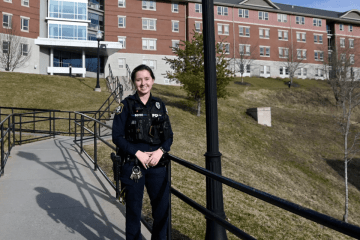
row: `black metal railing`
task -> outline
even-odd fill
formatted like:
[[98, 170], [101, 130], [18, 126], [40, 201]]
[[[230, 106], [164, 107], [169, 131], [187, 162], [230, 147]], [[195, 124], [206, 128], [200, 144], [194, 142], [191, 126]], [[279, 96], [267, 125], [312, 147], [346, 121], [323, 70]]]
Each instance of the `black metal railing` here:
[[[360, 236], [360, 228], [357, 226], [349, 224], [326, 215], [304, 207], [281, 198], [275, 196], [243, 184], [210, 171], [170, 154], [169, 153], [170, 163], [167, 168], [169, 176], [170, 186], [171, 186], [171, 161], [197, 172], [207, 177], [222, 183], [237, 190], [273, 205], [285, 210], [332, 229], [349, 236], [357, 238]], [[94, 169], [99, 169], [106, 179], [114, 189], [118, 198], [120, 190], [117, 177], [115, 184], [107, 177], [106, 173], [97, 166], [97, 138], [116, 152], [116, 148], [102, 138], [98, 136], [97, 132], [93, 132], [85, 127], [84, 126], [85, 119], [93, 121], [97, 124], [104, 125], [101, 122], [82, 113], [77, 113], [81, 116], [81, 120], [76, 123], [83, 130], [80, 137], [80, 144], [77, 143], [81, 150], [94, 164]], [[210, 211], [193, 200], [172, 187], [170, 188], [170, 199], [169, 220], [168, 239], [171, 239], [171, 194], [176, 196], [202, 214], [207, 218], [213, 220], [238, 237], [242, 239], [255, 239], [255, 238], [233, 225], [221, 217]], [[93, 158], [83, 149], [82, 144], [83, 135], [85, 130], [93, 136], [91, 137], [94, 141]], [[150, 225], [145, 221], [144, 217], [142, 217], [142, 221], [151, 233], [152, 229]], [[112, 129], [110, 126], [106, 126], [107, 128]]]
[[[14, 145], [14, 139], [15, 139], [13, 123], [13, 117], [11, 114], [7, 116], [0, 122], [0, 177], [4, 174], [5, 166], [8, 159], [10, 155], [11, 150]], [[5, 145], [6, 143], [7, 147]]]

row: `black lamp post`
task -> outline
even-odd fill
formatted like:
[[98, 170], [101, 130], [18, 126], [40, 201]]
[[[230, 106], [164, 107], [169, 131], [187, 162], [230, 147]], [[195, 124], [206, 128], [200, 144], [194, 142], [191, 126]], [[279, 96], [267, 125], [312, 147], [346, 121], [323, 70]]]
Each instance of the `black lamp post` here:
[[97, 55], [97, 83], [95, 89], [95, 91], [100, 92], [101, 92], [101, 90], [99, 80], [100, 63], [99, 55], [100, 47], [100, 41], [102, 38], [102, 34], [100, 30], [99, 30], [96, 35], [96, 38], [98, 42]]

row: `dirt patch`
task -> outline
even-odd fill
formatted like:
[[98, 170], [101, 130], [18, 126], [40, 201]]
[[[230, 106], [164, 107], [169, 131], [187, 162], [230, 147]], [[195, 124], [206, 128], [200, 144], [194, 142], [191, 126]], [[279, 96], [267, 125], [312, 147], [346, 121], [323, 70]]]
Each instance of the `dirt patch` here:
[[245, 86], [253, 86], [253, 85], [247, 82], [242, 82], [236, 81], [233, 83]]

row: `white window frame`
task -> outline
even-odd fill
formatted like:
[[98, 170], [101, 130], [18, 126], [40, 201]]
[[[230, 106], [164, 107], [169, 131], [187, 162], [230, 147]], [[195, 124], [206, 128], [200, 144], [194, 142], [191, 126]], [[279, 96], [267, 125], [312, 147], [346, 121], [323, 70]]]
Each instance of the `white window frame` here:
[[[12, 20], [13, 14], [3, 12], [2, 17], [2, 27], [7, 29], [11, 29], [12, 27]], [[10, 20], [6, 23], [9, 25], [5, 26], [4, 25], [4, 15], [8, 16], [8, 20]]]
[[[239, 44], [239, 52], [240, 56], [250, 56], [251, 45], [249, 44]], [[242, 52], [241, 50], [243, 50], [243, 54]]]
[[[10, 42], [8, 41], [3, 41], [2, 44], [1, 48], [2, 46], [2, 53], [4, 54], [8, 54], [9, 52], [9, 46]], [[7, 49], [5, 52], [4, 43], [7, 43]]]
[[4, 0], [4, 2], [11, 3], [12, 3], [12, 0]]
[[[29, 44], [27, 44], [21, 43], [21, 55], [24, 56], [28, 56], [29, 52]], [[27, 51], [24, 51], [24, 47], [25, 45], [27, 49], [25, 50]]]
[[353, 25], [349, 25], [348, 28], [349, 32], [353, 32]]
[[322, 68], [315, 68], [315, 76], [318, 77], [324, 77], [324, 72]]
[[[250, 26], [243, 26], [239, 25], [238, 28], [239, 26], [239, 36], [242, 37], [250, 37]], [[248, 36], [247, 33], [247, 28], [248, 30]]]
[[[126, 16], [122, 16], [118, 15], [118, 28], [126, 28]], [[123, 19], [123, 26], [120, 26], [119, 20], [122, 19]]]
[[196, 3], [195, 4], [195, 12], [200, 13], [202, 13], [202, 4]]
[[241, 18], [249, 18], [249, 10], [247, 9], [238, 9], [238, 16]]
[[126, 49], [126, 36], [118, 36], [118, 41], [121, 45], [122, 43], [122, 48], [120, 49]]
[[[29, 0], [21, 0], [21, 6], [27, 7], [31, 7], [29, 5]], [[10, 2], [11, 2], [11, 1], [10, 0]]]
[[[199, 21], [195, 21], [195, 25], [194, 23], [195, 27], [195, 31], [201, 33], [202, 32], [201, 29], [202, 22]], [[197, 26], [198, 24], [198, 28]]]
[[319, 51], [315, 50], [314, 53], [315, 62], [316, 61], [323, 61], [323, 54], [324, 52], [323, 51]]
[[[118, 65], [119, 69], [126, 69], [126, 58], [118, 58]], [[123, 64], [121, 68], [121, 65], [120, 67], [119, 60], [123, 60]]]
[[[224, 52], [224, 54], [230, 54], [230, 43], [226, 42], [219, 42], [219, 44], [220, 50]], [[225, 50], [224, 48], [225, 45]]]
[[278, 12], [277, 17], [277, 21], [280, 22], [287, 23], [287, 14], [279, 14]]
[[258, 11], [258, 16], [259, 20], [267, 20], [265, 21], [269, 20], [269, 13], [267, 12], [262, 11]]
[[126, 8], [126, 0], [118, 0], [118, 7], [121, 8]]
[[[142, 38], [142, 49], [145, 50], [156, 51], [157, 49], [157, 39], [153, 38]], [[154, 49], [149, 48], [151, 47], [150, 44], [150, 41], [154, 41]], [[144, 40], [146, 43], [146, 45], [144, 45]]]
[[[271, 53], [270, 55], [270, 46], [259, 46], [260, 53], [260, 57], [270, 57]], [[263, 51], [263, 55], [262, 53]]]
[[354, 48], [354, 39], [349, 39], [349, 48]]
[[[156, 28], [157, 23], [157, 19], [147, 18], [142, 18], [142, 30], [147, 30], [156, 31], [157, 27]], [[151, 25], [152, 27], [151, 23], [152, 21], [153, 23], [154, 28], [152, 30]], [[145, 20], [145, 25], [144, 23]]]
[[[306, 32], [296, 32], [296, 36], [297, 42], [302, 42], [306, 43]], [[299, 38], [297, 37], [300, 36]]]
[[217, 7], [217, 15], [228, 16], [228, 7], [218, 6]]
[[317, 44], [323, 44], [323, 35], [321, 34], [314, 34], [314, 43]]
[[[217, 27], [218, 31], [218, 35], [229, 35], [230, 30], [229, 29], [229, 24], [222, 24], [218, 23], [217, 25], [218, 29]], [[226, 29], [227, 27], [227, 32], [225, 31]], [[221, 31], [218, 30], [222, 29], [221, 30]]]
[[307, 58], [307, 50], [305, 49], [297, 49], [297, 59], [302, 60], [306, 60]]
[[305, 17], [300, 16], [296, 16], [296, 24], [303, 25], [305, 24]]
[[345, 38], [340, 38], [340, 42], [338, 43], [340, 43], [340, 47], [343, 48], [345, 48]]
[[313, 26], [321, 27], [322, 25], [322, 19], [314, 18], [313, 19]]
[[142, 9], [145, 10], [156, 11], [156, 1], [150, 0], [142, 0]]
[[172, 52], [175, 52], [175, 49], [173, 48], [179, 48], [180, 40], [172, 40]]
[[[180, 26], [178, 25], [180, 25], [178, 20], [172, 20], [172, 32], [179, 32], [179, 30]], [[177, 23], [177, 27], [176, 29], [176, 25]]]
[[[28, 17], [20, 16], [21, 23], [20, 26], [22, 32], [29, 32], [30, 24], [30, 18]], [[28, 22], [27, 30], [25, 27], [24, 29], [24, 21], [27, 20]]]
[[339, 24], [339, 29], [340, 31], [344, 31], [344, 24]]
[[[269, 39], [270, 37], [270, 29], [266, 28], [259, 28], [259, 38], [264, 39]], [[264, 34], [261, 34], [262, 33]], [[269, 34], [266, 34], [267, 33]]]
[[[142, 63], [148, 66], [153, 70], [156, 70], [157, 68], [157, 60], [151, 59], [144, 59], [143, 58]], [[152, 63], [154, 64], [151, 64]]]
[[175, 13], [179, 13], [179, 3], [175, 2], [174, 1], [171, 5], [172, 9], [172, 12]]
[[[278, 30], [278, 39], [282, 41], [288, 41], [288, 30]], [[285, 37], [286, 34], [286, 39]]]
[[279, 58], [286, 58], [286, 60], [289, 56], [289, 48], [279, 47]]
[[351, 65], [355, 64], [355, 54], [349, 54], [349, 62]]

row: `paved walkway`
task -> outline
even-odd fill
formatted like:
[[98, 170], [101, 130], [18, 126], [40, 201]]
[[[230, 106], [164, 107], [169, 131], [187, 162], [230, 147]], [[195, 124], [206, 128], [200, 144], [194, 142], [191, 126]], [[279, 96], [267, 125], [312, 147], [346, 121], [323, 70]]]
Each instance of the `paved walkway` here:
[[[25, 239], [36, 240], [69, 239], [73, 240], [82, 239], [125, 239], [125, 207], [116, 201], [115, 192], [108, 184], [99, 172], [94, 172], [92, 163], [83, 155], [79, 155], [79, 149], [73, 142], [73, 138], [60, 136], [55, 138], [14, 147], [5, 168], [5, 173], [0, 179], [0, 240], [14, 240]], [[143, 239], [150, 239], [150, 234], [145, 227], [142, 227]]]

